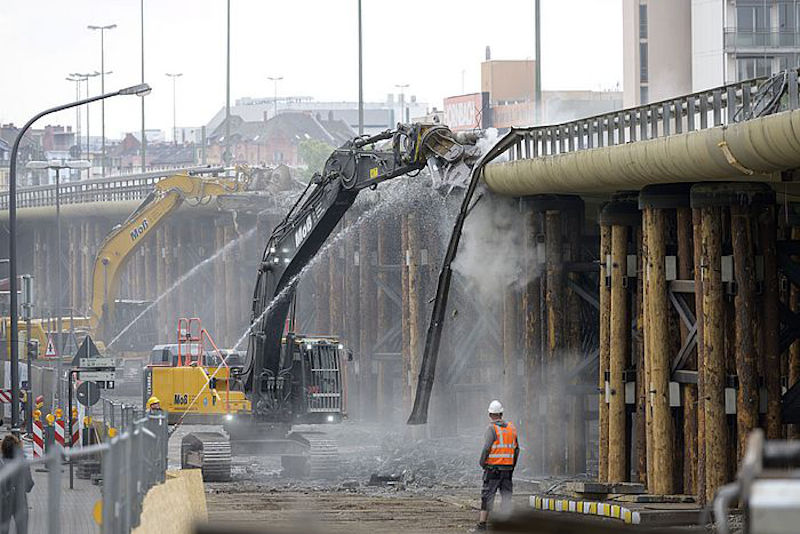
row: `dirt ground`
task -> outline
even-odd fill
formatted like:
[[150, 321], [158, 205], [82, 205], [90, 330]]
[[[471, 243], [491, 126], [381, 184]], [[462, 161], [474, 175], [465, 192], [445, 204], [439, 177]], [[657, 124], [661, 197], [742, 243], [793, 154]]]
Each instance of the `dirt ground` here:
[[[480, 443], [467, 440], [416, 440], [395, 434], [387, 429], [349, 423], [323, 428], [339, 442], [342, 466], [340, 476], [330, 480], [299, 480], [283, 476], [278, 457], [234, 456], [232, 471], [233, 481], [225, 483], [206, 483], [209, 523], [223, 533], [237, 527], [259, 532], [361, 532], [452, 533], [468, 531], [476, 523], [480, 483], [480, 469], [477, 464]], [[181, 435], [189, 431], [210, 428], [186, 426], [178, 429], [170, 441], [171, 463], [177, 467]], [[389, 484], [368, 485], [373, 474], [397, 478]], [[523, 490], [515, 499], [516, 508], [524, 507], [528, 497]]]

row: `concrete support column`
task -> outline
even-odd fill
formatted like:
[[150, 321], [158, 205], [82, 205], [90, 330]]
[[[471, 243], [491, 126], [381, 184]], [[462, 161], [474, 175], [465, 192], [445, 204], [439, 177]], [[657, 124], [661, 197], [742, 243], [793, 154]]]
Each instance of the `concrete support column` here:
[[[341, 243], [329, 248], [328, 263], [328, 293], [329, 315], [329, 333], [336, 336], [341, 336], [343, 333], [343, 297], [344, 293], [343, 284], [343, 271], [342, 267], [344, 252]], [[344, 225], [340, 224], [332, 234], [335, 235], [341, 231]]]
[[409, 267], [408, 255], [409, 247], [409, 232], [408, 215], [401, 215], [400, 220], [400, 241], [401, 297], [402, 301], [401, 310], [402, 339], [401, 354], [402, 361], [400, 382], [401, 386], [401, 396], [403, 403], [404, 411], [408, 412], [409, 398], [410, 369], [411, 349], [411, 329]]
[[[569, 396], [568, 412], [569, 422], [567, 442], [568, 473], [576, 474], [586, 472], [586, 396], [576, 390], [574, 394]], [[577, 367], [584, 360], [582, 332], [583, 319], [581, 298], [575, 290], [569, 288], [566, 293], [566, 324], [567, 330], [565, 368], [570, 369]], [[575, 197], [572, 203], [564, 213], [565, 230], [565, 262], [578, 263], [583, 260], [582, 249], [582, 237], [585, 218], [582, 199]], [[569, 281], [580, 286], [580, 273], [572, 271], [566, 274], [565, 285]]]
[[[345, 260], [344, 264], [345, 292], [345, 320], [344, 329], [347, 348], [355, 355], [361, 353], [360, 345], [361, 301], [360, 293], [361, 289], [359, 268], [362, 260], [359, 247], [360, 238], [358, 229], [352, 229], [345, 240]], [[348, 375], [348, 384], [350, 388], [348, 395], [348, 412], [352, 409], [359, 411], [358, 416], [363, 419], [359, 410], [364, 404], [360, 402], [362, 385], [360, 371], [355, 363], [346, 363], [342, 365], [346, 368]], [[348, 220], [352, 223], [357, 217], [357, 213]], [[357, 406], [353, 400], [359, 400]]]
[[412, 406], [416, 389], [421, 359], [422, 341], [421, 325], [424, 306], [420, 300], [424, 299], [421, 260], [421, 232], [420, 215], [412, 211], [406, 217], [407, 246], [405, 250], [404, 261], [407, 269], [408, 309], [409, 338], [408, 343], [408, 362], [405, 371], [404, 381], [407, 401], [405, 405], [404, 413], [410, 413]]

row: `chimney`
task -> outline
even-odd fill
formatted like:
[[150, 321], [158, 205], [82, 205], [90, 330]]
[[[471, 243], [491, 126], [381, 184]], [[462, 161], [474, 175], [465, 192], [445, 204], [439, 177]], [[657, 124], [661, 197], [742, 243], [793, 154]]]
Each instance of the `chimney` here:
[[488, 44], [485, 48], [485, 59], [486, 61], [490, 61], [491, 59], [491, 49], [489, 45]]

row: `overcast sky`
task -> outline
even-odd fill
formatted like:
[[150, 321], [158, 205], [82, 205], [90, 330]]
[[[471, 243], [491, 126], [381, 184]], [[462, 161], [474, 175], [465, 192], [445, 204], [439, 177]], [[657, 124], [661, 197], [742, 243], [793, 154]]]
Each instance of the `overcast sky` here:
[[[410, 84], [409, 93], [434, 106], [441, 106], [442, 98], [462, 93], [462, 73], [466, 92], [478, 91], [485, 45], [491, 46], [493, 59], [522, 59], [534, 56], [533, 0], [363, 0], [364, 42], [364, 89], [366, 101], [384, 100], [397, 84]], [[0, 81], [0, 121], [20, 124], [41, 109], [75, 98], [75, 83], [64, 80], [68, 73], [100, 70], [100, 35], [85, 28], [89, 25], [117, 24], [117, 28], [106, 33], [105, 56], [107, 91], [140, 82], [140, 35], [139, 0], [0, 0], [0, 33], [3, 45]], [[232, 27], [231, 98], [271, 96], [273, 89], [266, 76], [284, 76], [278, 87], [279, 95], [311, 95], [317, 100], [357, 100], [357, 37], [356, 0], [232, 0]], [[204, 125], [225, 102], [225, 0], [145, 0], [145, 75], [154, 92], [146, 99], [147, 127], [168, 130], [172, 127], [172, 85], [165, 72], [183, 72], [178, 82], [178, 126]], [[543, 89], [611, 89], [622, 82], [621, 0], [542, 0]], [[140, 128], [140, 108], [136, 97], [116, 97], [106, 103], [106, 134], [112, 138]], [[74, 110], [43, 122], [75, 125]], [[100, 104], [91, 108], [92, 134], [99, 134]], [[90, 82], [92, 95], [100, 91], [99, 77]]]

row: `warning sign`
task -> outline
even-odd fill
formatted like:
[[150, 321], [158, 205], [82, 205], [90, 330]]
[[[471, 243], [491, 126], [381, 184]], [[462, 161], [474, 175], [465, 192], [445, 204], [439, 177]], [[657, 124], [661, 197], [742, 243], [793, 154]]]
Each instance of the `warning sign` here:
[[48, 338], [46, 350], [44, 354], [44, 358], [54, 358], [58, 356], [55, 348], [52, 334], [47, 336]]

